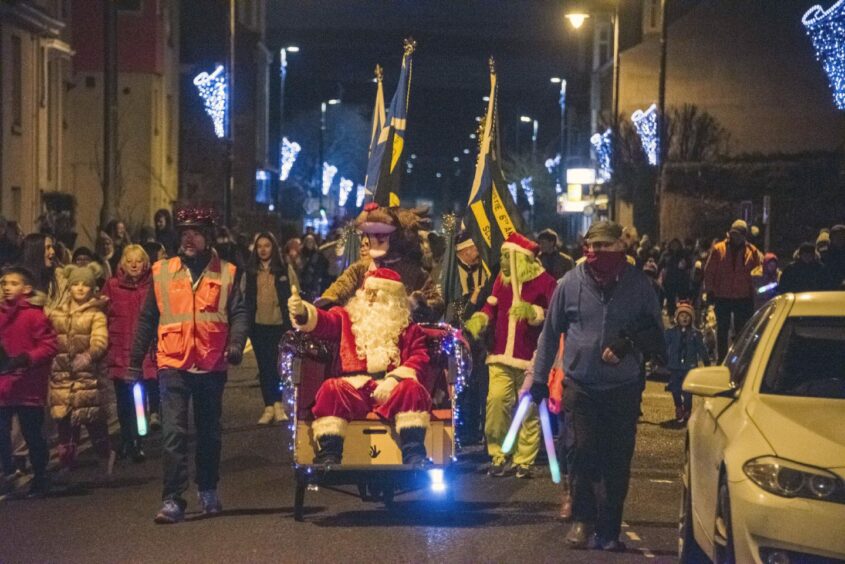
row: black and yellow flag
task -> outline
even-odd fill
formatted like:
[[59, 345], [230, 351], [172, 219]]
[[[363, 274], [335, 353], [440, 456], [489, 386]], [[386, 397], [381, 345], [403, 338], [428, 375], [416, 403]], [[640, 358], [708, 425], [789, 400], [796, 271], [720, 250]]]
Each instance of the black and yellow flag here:
[[486, 116], [484, 120], [479, 152], [474, 179], [466, 213], [463, 222], [479, 252], [484, 268], [489, 272], [498, 264], [501, 246], [510, 233], [524, 231], [523, 219], [506, 185], [501, 166], [501, 156], [499, 148], [497, 102], [497, 78], [494, 61], [490, 58], [490, 74], [491, 88]]
[[[409, 38], [405, 43], [399, 81], [386, 116], [381, 118], [379, 126], [375, 115], [373, 120], [374, 127], [365, 185], [366, 189], [373, 195], [373, 201], [382, 206], [399, 206], [399, 190], [401, 167], [397, 167], [403, 153], [412, 69], [412, 58], [416, 43]], [[378, 96], [382, 96], [381, 106], [383, 111], [383, 95], [381, 91], [381, 81], [379, 81], [379, 91], [377, 95], [376, 112], [378, 112]]]

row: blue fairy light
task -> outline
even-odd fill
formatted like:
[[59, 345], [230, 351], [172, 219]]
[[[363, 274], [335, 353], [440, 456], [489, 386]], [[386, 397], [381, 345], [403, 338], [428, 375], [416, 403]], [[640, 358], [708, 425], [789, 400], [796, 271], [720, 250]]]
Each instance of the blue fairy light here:
[[609, 128], [603, 133], [596, 133], [591, 137], [590, 141], [594, 148], [598, 165], [600, 177], [604, 180], [609, 180], [612, 175], [611, 156], [612, 158], [612, 133]]
[[338, 196], [338, 204], [342, 207], [346, 205], [349, 196], [352, 191], [354, 185], [353, 181], [345, 178], [341, 177], [339, 184], [340, 189]]
[[530, 206], [534, 207], [534, 198], [533, 177], [526, 177], [521, 180], [520, 184], [525, 194], [527, 199]]
[[280, 152], [280, 180], [284, 181], [288, 179], [291, 170], [301, 150], [301, 147], [299, 143], [290, 141], [287, 137], [283, 137]]
[[658, 137], [657, 126], [657, 108], [656, 104], [652, 104], [646, 111], [638, 110], [633, 114], [631, 119], [640, 138], [643, 148], [648, 160], [649, 164], [653, 166], [657, 164]]
[[518, 201], [517, 200], [517, 184], [515, 183], [508, 183], [507, 187], [511, 195], [514, 202]]
[[833, 92], [834, 102], [838, 109], [845, 109], [845, 0], [839, 0], [826, 11], [819, 4], [812, 7], [802, 16], [802, 22], [813, 44], [817, 60], [821, 62]]
[[363, 204], [367, 193], [366, 187], [362, 184], [358, 184], [356, 191], [356, 207], [360, 208]]
[[322, 194], [325, 196], [329, 194], [333, 180], [335, 176], [338, 171], [337, 167], [334, 166], [324, 161], [322, 169]]
[[193, 81], [198, 90], [200, 96], [203, 100], [206, 112], [213, 120], [215, 135], [219, 138], [223, 138], [226, 133], [226, 120], [228, 109], [228, 90], [227, 77], [223, 66], [219, 65], [211, 74], [204, 72], [197, 75]]

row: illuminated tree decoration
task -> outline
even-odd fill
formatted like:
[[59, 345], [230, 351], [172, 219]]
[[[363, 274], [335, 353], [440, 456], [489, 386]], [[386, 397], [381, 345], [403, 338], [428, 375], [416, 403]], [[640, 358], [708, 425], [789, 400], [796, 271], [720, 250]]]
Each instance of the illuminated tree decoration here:
[[205, 71], [197, 75], [193, 81], [198, 90], [200, 96], [203, 100], [206, 112], [211, 118], [214, 125], [215, 135], [219, 138], [225, 137], [226, 131], [226, 120], [228, 108], [228, 90], [227, 79], [224, 67], [220, 64], [211, 75]]
[[508, 185], [508, 189], [512, 197], [514, 202], [518, 201], [517, 197], [518, 195], [517, 188], [517, 184], [515, 183], [509, 183]]
[[826, 11], [819, 5], [814, 6], [807, 11], [802, 18], [802, 22], [814, 46], [817, 60], [821, 62], [830, 84], [833, 93], [835, 105], [839, 109], [845, 109], [845, 0], [839, 0]]
[[657, 147], [658, 143], [657, 126], [657, 108], [656, 104], [652, 104], [645, 112], [638, 110], [632, 115], [632, 120], [635, 128], [639, 136], [649, 163], [653, 166], [657, 164]]
[[354, 185], [353, 181], [345, 178], [341, 177], [339, 184], [340, 189], [338, 196], [338, 204], [342, 207], [346, 205], [349, 196], [352, 190]]
[[550, 158], [545, 160], [545, 166], [550, 174], [553, 174], [556, 168], [560, 165], [561, 161], [561, 155], [557, 154], [554, 159]]
[[289, 141], [287, 137], [283, 137], [280, 153], [280, 180], [284, 181], [288, 179], [291, 169], [295, 162], [297, 157], [301, 150], [301, 147], [298, 143]]
[[599, 167], [599, 176], [605, 181], [610, 179], [612, 175], [611, 159], [612, 151], [612, 133], [609, 128], [603, 133], [595, 133], [590, 140], [593, 145]]
[[357, 186], [356, 197], [356, 207], [360, 208], [363, 204], [367, 193], [366, 187], [360, 184]]
[[530, 206], [534, 207], [534, 200], [533, 177], [528, 177], [523, 179], [519, 182], [525, 194], [527, 199]]
[[333, 180], [338, 170], [337, 167], [333, 166], [326, 162], [324, 162], [322, 172], [322, 194], [325, 196], [329, 194]]

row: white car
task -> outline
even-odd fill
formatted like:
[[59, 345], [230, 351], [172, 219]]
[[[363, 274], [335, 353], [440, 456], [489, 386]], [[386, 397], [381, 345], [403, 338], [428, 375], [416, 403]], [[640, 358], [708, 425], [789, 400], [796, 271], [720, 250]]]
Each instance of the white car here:
[[691, 370], [682, 388], [695, 396], [687, 435], [679, 532], [680, 562], [704, 561], [773, 564], [830, 562], [845, 558], [845, 291], [780, 295], [758, 311], [740, 333], [722, 365]]

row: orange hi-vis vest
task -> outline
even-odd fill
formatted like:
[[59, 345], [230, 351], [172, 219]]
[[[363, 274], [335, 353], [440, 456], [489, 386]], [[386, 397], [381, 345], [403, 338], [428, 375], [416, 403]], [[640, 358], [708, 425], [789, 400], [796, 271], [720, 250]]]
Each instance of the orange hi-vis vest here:
[[228, 300], [234, 284], [236, 268], [233, 264], [221, 260], [213, 250], [212, 257], [194, 289], [190, 273], [178, 257], [156, 262], [152, 268], [154, 291], [160, 315], [158, 331], [157, 367], [181, 370], [193, 369], [206, 372], [226, 370], [224, 354], [227, 348], [229, 331], [227, 307]]

